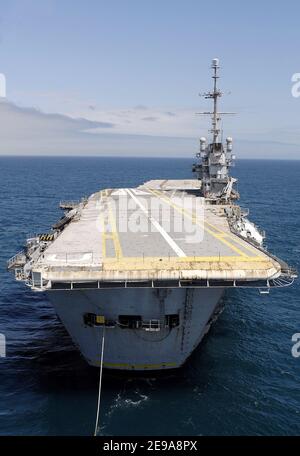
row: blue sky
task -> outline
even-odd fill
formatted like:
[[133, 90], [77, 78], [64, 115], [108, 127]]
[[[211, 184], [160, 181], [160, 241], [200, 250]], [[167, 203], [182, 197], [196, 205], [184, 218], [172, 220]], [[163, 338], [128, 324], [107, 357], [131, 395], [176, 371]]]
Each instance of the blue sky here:
[[[198, 93], [211, 88], [210, 67], [211, 59], [219, 56], [221, 64], [221, 86], [225, 93], [222, 102], [222, 110], [237, 111], [237, 116], [224, 118], [224, 134], [231, 134], [236, 140], [236, 155], [242, 157], [300, 158], [300, 132], [299, 127], [300, 99], [291, 96], [291, 76], [300, 71], [299, 47], [300, 37], [300, 3], [295, 1], [278, 2], [264, 1], [240, 2], [236, 1], [166, 0], [87, 0], [0, 0], [0, 72], [5, 74], [7, 82], [7, 100], [0, 104], [0, 134], [2, 138], [0, 153], [48, 153], [155, 155], [193, 155], [197, 148], [197, 137], [207, 133], [208, 122], [194, 114], [208, 107], [207, 101], [198, 97]], [[55, 119], [50, 114], [62, 114]]]

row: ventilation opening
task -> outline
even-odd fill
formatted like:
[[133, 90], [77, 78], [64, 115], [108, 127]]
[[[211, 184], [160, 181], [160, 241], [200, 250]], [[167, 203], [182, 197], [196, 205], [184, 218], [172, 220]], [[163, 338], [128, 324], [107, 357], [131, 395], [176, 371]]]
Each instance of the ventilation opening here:
[[179, 314], [169, 314], [171, 315], [166, 315], [165, 318], [166, 326], [173, 328], [179, 326]]
[[153, 319], [147, 320], [142, 320], [142, 317], [137, 315], [120, 315], [118, 319], [119, 326], [122, 328], [133, 329], [140, 329], [157, 331], [163, 328], [173, 328], [179, 326], [180, 321], [179, 320], [179, 314], [171, 314], [165, 316], [164, 320]]
[[105, 320], [104, 316], [91, 313], [85, 313], [83, 319], [84, 317], [84, 324], [88, 326], [102, 326], [105, 324]]
[[92, 313], [85, 313], [83, 316], [83, 320], [85, 325], [91, 327], [104, 326], [108, 328], [113, 328], [116, 326], [115, 321], [106, 319], [105, 316], [101, 315], [97, 315]]
[[121, 328], [137, 329], [141, 327], [142, 323], [142, 319], [141, 316], [137, 315], [120, 315], [118, 319], [119, 324]]

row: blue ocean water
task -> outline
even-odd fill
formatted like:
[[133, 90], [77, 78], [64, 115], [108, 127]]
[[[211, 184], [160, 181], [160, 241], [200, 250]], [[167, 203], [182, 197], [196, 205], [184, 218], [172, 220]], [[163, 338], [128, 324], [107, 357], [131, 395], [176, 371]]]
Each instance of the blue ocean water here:
[[[98, 371], [88, 366], [81, 358], [47, 300], [14, 280], [5, 268], [7, 259], [20, 249], [26, 236], [32, 233], [46, 231], [61, 215], [58, 205], [61, 199], [76, 199], [100, 189], [122, 186], [135, 186], [150, 178], [190, 178], [191, 159], [88, 158], [16, 158], [0, 157], [0, 333], [5, 334], [7, 342], [7, 358], [0, 358], [0, 435], [92, 435], [95, 419], [98, 382]], [[268, 295], [261, 295], [255, 290], [235, 290], [227, 293], [225, 309], [205, 340], [180, 371], [147, 377], [104, 374], [101, 414], [101, 434], [109, 435], [295, 435], [300, 433], [300, 358], [292, 358], [291, 351], [293, 334], [300, 331], [300, 289], [298, 280], [294, 286], [283, 290], [274, 290]], [[267, 245], [272, 252], [299, 268], [300, 240], [300, 162], [282, 161], [244, 161], [238, 162], [233, 174], [238, 177], [242, 205], [250, 209], [251, 219], [267, 231]]]

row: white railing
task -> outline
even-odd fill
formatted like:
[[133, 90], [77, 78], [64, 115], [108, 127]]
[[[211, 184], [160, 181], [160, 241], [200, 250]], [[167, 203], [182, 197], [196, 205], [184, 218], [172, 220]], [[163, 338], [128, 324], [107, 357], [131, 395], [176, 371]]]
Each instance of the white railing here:
[[72, 200], [74, 201], [60, 201], [59, 206], [62, 208], [73, 208], [79, 205], [80, 203], [80, 201]]
[[26, 263], [26, 256], [24, 251], [22, 250], [16, 254], [7, 261], [7, 265], [8, 269], [12, 268], [13, 266], [22, 265]]
[[93, 265], [97, 265], [102, 264], [102, 259], [100, 255], [96, 255], [92, 252], [84, 251], [86, 252], [70, 252], [50, 253], [46, 253], [41, 256], [40, 261], [49, 265], [84, 265], [88, 264]]

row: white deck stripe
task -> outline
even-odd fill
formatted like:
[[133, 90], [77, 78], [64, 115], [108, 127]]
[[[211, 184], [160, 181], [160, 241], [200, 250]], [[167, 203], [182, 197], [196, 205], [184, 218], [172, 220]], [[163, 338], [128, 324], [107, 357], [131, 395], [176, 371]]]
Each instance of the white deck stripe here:
[[179, 257], [185, 257], [187, 256], [183, 251], [175, 242], [163, 228], [148, 212], [148, 211], [136, 197], [132, 192], [131, 190], [127, 189], [126, 190], [127, 192], [140, 208], [146, 216], [150, 221], [152, 225], [156, 228], [174, 251]]

